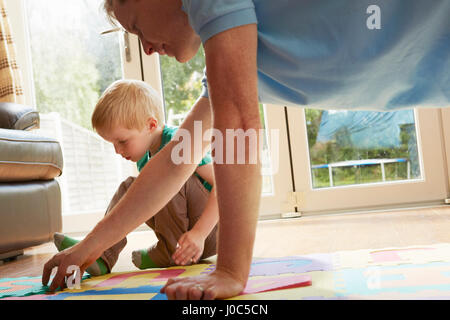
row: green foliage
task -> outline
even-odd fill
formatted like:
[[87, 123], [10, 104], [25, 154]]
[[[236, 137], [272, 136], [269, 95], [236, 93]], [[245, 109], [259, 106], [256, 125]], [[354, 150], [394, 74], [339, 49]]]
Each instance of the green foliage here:
[[305, 109], [305, 117], [307, 125], [308, 141], [308, 145], [311, 147], [315, 145], [319, 127], [321, 120], [323, 111], [322, 110], [314, 109]]
[[37, 109], [42, 113], [57, 112], [64, 118], [88, 129], [92, 129], [90, 119], [95, 105], [100, 95], [110, 83], [122, 77], [120, 62], [120, 53], [117, 38], [119, 34], [110, 34], [102, 36], [99, 33], [108, 27], [99, 17], [99, 0], [91, 1], [67, 0], [63, 2], [59, 0], [43, 0], [39, 1], [29, 0], [26, 3], [30, 33], [30, 39], [35, 92]]
[[162, 77], [166, 110], [173, 109], [173, 113], [184, 113], [190, 110], [201, 93], [202, 89], [201, 80], [203, 76], [203, 72], [205, 65], [205, 60], [203, 47], [202, 46], [195, 56], [188, 63], [179, 63], [173, 58], [166, 56], [161, 56], [160, 61], [162, 73]]
[[[37, 107], [39, 111], [44, 113], [51, 112], [58, 112], [62, 117], [87, 128], [90, 128], [90, 116], [94, 106], [99, 97], [99, 81], [100, 75], [95, 65], [95, 59], [85, 52], [80, 51], [75, 55], [68, 56], [61, 51], [52, 51], [45, 55], [52, 63], [45, 64], [45, 61], [34, 59], [33, 68], [34, 66], [35, 88]], [[39, 47], [32, 50], [33, 57], [43, 57], [42, 53], [38, 53]], [[72, 43], [77, 44], [76, 39]]]

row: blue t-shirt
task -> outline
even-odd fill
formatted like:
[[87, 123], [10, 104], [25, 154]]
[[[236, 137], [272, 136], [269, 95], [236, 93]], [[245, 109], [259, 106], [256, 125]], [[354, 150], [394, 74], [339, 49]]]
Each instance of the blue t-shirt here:
[[[165, 124], [163, 130], [161, 139], [161, 143], [156, 153], [160, 151], [167, 143], [171, 141], [175, 134], [178, 129], [178, 127]], [[138, 171], [140, 172], [151, 158], [149, 151], [147, 151], [145, 155], [136, 163]], [[198, 166], [202, 166], [212, 162], [210, 151], [208, 151], [201, 161]], [[195, 171], [194, 173], [199, 179], [207, 190], [210, 191], [212, 190], [212, 186], [198, 174]]]
[[[450, 0], [228, 0], [182, 0], [184, 10], [188, 15], [190, 24], [204, 43], [212, 36], [233, 27], [257, 23], [258, 35], [258, 48], [257, 55], [259, 100], [263, 103], [304, 106], [311, 108], [388, 111], [398, 109], [420, 107], [441, 107], [450, 106]], [[208, 97], [206, 78], [204, 82], [203, 96]], [[377, 5], [380, 12], [368, 10], [371, 5]], [[380, 29], [369, 29], [378, 25]]]

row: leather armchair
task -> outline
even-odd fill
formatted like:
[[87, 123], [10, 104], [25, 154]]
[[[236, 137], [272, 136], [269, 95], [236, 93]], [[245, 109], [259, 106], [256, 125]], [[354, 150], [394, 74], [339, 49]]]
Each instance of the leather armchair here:
[[22, 254], [25, 248], [41, 244], [52, 240], [54, 232], [61, 232], [62, 226], [62, 219], [61, 192], [56, 177], [62, 175], [63, 162], [62, 151], [59, 142], [52, 138], [40, 136], [30, 130], [39, 128], [39, 113], [31, 107], [12, 103], [0, 103], [0, 260], [10, 259]]

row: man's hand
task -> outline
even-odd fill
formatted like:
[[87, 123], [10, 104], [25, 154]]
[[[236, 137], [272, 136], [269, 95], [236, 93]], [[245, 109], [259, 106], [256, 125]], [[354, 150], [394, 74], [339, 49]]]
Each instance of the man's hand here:
[[245, 282], [240, 281], [227, 272], [217, 270], [209, 274], [192, 277], [174, 278], [169, 279], [163, 288], [159, 291], [166, 294], [169, 300], [207, 300], [222, 299], [238, 295], [245, 289]]
[[42, 278], [42, 284], [46, 286], [50, 278], [53, 268], [57, 267], [57, 272], [50, 285], [49, 290], [53, 292], [59, 287], [64, 289], [66, 285], [65, 281], [65, 277], [72, 275], [69, 273], [67, 273], [68, 267], [73, 265], [80, 267], [80, 278], [84, 273], [85, 269], [90, 265], [98, 258], [87, 252], [84, 248], [81, 242], [54, 255], [44, 266]]
[[172, 260], [173, 259], [177, 265], [184, 265], [194, 263], [198, 261], [203, 253], [205, 240], [201, 233], [193, 229], [192, 229], [181, 236], [178, 242], [178, 248], [172, 256]]

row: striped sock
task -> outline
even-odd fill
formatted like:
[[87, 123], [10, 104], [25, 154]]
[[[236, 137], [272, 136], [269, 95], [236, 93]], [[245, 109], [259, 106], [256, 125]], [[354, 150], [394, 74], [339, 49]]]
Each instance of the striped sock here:
[[[74, 245], [80, 241], [75, 239], [74, 239], [59, 233], [55, 233], [54, 236], [54, 241], [56, 248], [57, 246], [58, 251], [61, 251]], [[102, 258], [99, 258], [85, 270], [92, 276], [98, 276], [103, 275], [109, 272], [108, 268], [106, 264]]]

